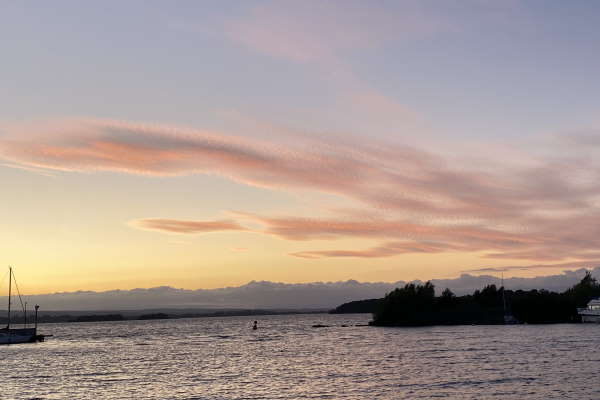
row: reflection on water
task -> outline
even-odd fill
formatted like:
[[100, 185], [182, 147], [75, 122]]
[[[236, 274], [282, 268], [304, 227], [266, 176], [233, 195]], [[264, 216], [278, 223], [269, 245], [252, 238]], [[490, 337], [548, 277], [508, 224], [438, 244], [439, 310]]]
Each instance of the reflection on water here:
[[[56, 335], [44, 343], [0, 347], [2, 379], [0, 398], [19, 399], [301, 399], [385, 399], [442, 397], [468, 399], [536, 399], [559, 398], [600, 399], [600, 325], [486, 326], [407, 328], [341, 327], [367, 322], [369, 315], [309, 315], [213, 318], [42, 325], [40, 331]], [[252, 321], [259, 319], [258, 330], [252, 330]], [[315, 324], [334, 325], [326, 328], [311, 328]]]

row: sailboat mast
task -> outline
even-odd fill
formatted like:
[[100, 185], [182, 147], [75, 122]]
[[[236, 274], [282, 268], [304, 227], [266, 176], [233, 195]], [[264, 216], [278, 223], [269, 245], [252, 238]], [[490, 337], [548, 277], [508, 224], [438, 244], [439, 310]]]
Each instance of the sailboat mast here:
[[7, 329], [11, 328], [10, 327], [11, 317], [11, 293], [12, 273], [12, 267], [9, 267], [9, 283], [8, 302], [8, 318]]
[[504, 314], [506, 314], [506, 305], [505, 290], [504, 285], [503, 272], [502, 275], [502, 294], [503, 306]]

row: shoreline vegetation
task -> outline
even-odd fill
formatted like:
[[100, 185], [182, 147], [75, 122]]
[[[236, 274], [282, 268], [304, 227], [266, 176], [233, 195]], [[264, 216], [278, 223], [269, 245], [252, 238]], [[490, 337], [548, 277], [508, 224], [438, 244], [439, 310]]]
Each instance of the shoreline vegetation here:
[[343, 304], [329, 313], [346, 313], [369, 312], [373, 314], [372, 326], [419, 326], [442, 325], [487, 324], [523, 323], [532, 324], [565, 323], [579, 323], [581, 319], [577, 312], [577, 308], [586, 306], [591, 299], [600, 296], [600, 284], [588, 271], [583, 279], [572, 287], [561, 293], [544, 290], [506, 290], [502, 287], [498, 288], [494, 285], [489, 285], [469, 295], [455, 296], [449, 289], [445, 289], [440, 296], [435, 296], [435, 286], [429, 282], [421, 285], [407, 284], [402, 288], [397, 288], [380, 299], [371, 299], [355, 301]]

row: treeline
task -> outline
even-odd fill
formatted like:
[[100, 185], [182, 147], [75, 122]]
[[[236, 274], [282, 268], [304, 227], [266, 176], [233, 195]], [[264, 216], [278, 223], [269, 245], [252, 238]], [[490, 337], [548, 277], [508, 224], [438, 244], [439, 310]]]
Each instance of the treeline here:
[[328, 312], [331, 314], [360, 313], [372, 313], [378, 308], [380, 303], [381, 303], [382, 299], [368, 299], [364, 300], [360, 300], [348, 302], [341, 305]]
[[367, 304], [374, 306], [372, 326], [412, 326], [474, 324], [504, 324], [506, 316], [511, 315], [519, 322], [532, 324], [541, 323], [554, 323], [581, 322], [576, 308], [586, 306], [590, 299], [600, 296], [600, 283], [587, 272], [584, 278], [571, 288], [562, 293], [557, 293], [544, 290], [514, 291], [490, 285], [470, 295], [456, 296], [447, 288], [440, 296], [435, 296], [435, 286], [429, 282], [422, 285], [408, 284], [401, 288], [397, 288], [378, 301], [369, 300]]

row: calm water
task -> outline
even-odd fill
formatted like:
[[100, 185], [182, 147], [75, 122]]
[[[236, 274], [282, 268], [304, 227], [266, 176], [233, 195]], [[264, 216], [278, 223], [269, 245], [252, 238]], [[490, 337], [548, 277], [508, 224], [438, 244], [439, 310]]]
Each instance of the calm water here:
[[[370, 315], [342, 315], [259, 316], [259, 330], [251, 331], [252, 317], [207, 318], [197, 319], [41, 325], [41, 331], [56, 335], [43, 344], [0, 346], [1, 362], [0, 398], [5, 399], [388, 399], [410, 398], [509, 399], [540, 399], [557, 398], [600, 399], [600, 325], [492, 326], [476, 326], [409, 328], [340, 327], [343, 324], [366, 323]], [[316, 323], [336, 325], [330, 328], [311, 328]]]

